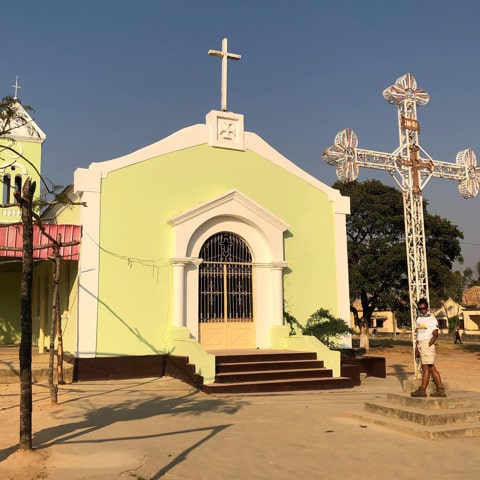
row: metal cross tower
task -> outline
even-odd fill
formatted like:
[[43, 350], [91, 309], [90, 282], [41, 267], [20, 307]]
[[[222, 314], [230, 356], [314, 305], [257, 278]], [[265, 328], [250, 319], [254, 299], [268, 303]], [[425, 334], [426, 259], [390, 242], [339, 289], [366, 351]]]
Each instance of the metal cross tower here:
[[403, 193], [406, 247], [412, 327], [415, 321], [417, 301], [421, 298], [429, 299], [423, 208], [422, 191], [431, 177], [437, 177], [457, 180], [460, 194], [465, 198], [472, 198], [478, 194], [480, 183], [480, 172], [475, 154], [470, 148], [461, 151], [456, 155], [456, 164], [435, 160], [419, 145], [419, 124], [417, 120], [417, 106], [428, 104], [429, 96], [425, 90], [417, 88], [416, 80], [412, 74], [408, 73], [396, 80], [395, 84], [384, 90], [383, 95], [387, 102], [398, 107], [399, 140], [401, 145], [392, 153], [385, 153], [357, 148], [358, 142], [356, 134], [350, 129], [345, 129], [337, 134], [333, 145], [327, 148], [322, 156], [329, 165], [336, 166], [336, 173], [340, 181], [354, 181], [357, 177], [360, 166], [389, 171]]

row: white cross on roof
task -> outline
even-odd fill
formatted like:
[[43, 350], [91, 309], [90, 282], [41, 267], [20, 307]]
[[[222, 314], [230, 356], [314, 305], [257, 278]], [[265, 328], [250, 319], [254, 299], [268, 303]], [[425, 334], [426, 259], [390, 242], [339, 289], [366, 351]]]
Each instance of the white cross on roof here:
[[14, 85], [11, 86], [15, 89], [14, 98], [16, 101], [18, 98], [18, 89], [21, 88], [19, 84], [18, 83], [18, 76], [16, 76], [16, 80]]
[[222, 58], [222, 72], [221, 95], [221, 111], [227, 111], [227, 63], [228, 59], [239, 60], [241, 59], [241, 55], [228, 52], [228, 39], [224, 38], [222, 41], [222, 51], [214, 50], [209, 50], [208, 53], [210, 55], [218, 56]]

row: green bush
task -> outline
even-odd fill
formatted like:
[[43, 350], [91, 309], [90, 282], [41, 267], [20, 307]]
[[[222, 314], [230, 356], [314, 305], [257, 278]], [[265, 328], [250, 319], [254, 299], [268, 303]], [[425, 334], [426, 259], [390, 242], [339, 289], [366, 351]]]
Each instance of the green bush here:
[[346, 334], [353, 334], [354, 330], [349, 327], [341, 318], [335, 318], [327, 309], [319, 309], [309, 317], [305, 326], [301, 327], [303, 335], [310, 335], [314, 336], [329, 347], [336, 345], [338, 338]]

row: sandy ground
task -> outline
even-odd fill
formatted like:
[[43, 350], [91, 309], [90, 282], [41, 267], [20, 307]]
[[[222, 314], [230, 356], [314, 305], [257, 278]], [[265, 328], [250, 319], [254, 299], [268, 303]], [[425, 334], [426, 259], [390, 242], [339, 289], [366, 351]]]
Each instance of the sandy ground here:
[[[52, 474], [51, 464], [54, 457], [58, 463], [58, 456], [52, 457], [56, 442], [63, 443], [66, 432], [64, 425], [75, 425], [75, 431], [88, 432], [92, 429], [100, 429], [120, 421], [108, 422], [94, 415], [83, 417], [81, 421], [75, 419], [76, 411], [70, 406], [88, 402], [92, 392], [82, 391], [82, 383], [60, 386], [59, 405], [51, 405], [47, 384], [37, 384], [33, 385], [33, 411], [34, 451], [26, 453], [17, 451], [19, 434], [19, 384], [0, 384], [0, 479], [5, 480], [36, 480], [50, 478], [95, 478], [102, 479], [119, 477], [93, 474], [76, 477], [69, 476], [67, 472]], [[480, 358], [480, 349], [467, 345], [440, 344], [437, 350], [437, 365], [449, 391], [464, 390], [480, 392], [480, 371], [478, 362]], [[376, 388], [381, 388], [382, 382], [388, 382], [400, 389], [403, 381], [412, 375], [413, 369], [412, 349], [408, 346], [395, 345], [391, 347], [377, 347], [370, 350], [369, 354], [386, 357], [387, 369], [387, 379], [374, 379]], [[223, 413], [231, 413], [236, 409], [240, 408], [241, 398], [221, 402], [199, 393], [195, 393], [187, 386], [182, 386], [178, 398], [189, 399], [191, 411], [198, 409], [200, 414], [206, 403], [211, 412], [213, 403]], [[129, 405], [122, 396], [115, 397], [117, 384], [111, 382], [102, 386], [103, 390], [95, 391], [95, 396], [104, 396], [105, 401], [110, 397], [109, 412], [116, 412], [111, 406], [112, 402], [124, 402], [120, 406]], [[292, 413], [294, 415], [299, 396], [279, 395], [258, 400], [257, 404], [281, 404], [288, 408], [288, 403], [292, 403]], [[166, 470], [151, 476], [141, 476], [132, 471], [124, 475], [128, 478], [158, 478], [162, 476], [166, 478], [228, 478], [220, 474], [206, 477], [170, 476]], [[74, 458], [74, 447], [69, 451], [63, 447], [59, 454], [67, 455], [70, 451], [74, 462], [82, 462], [81, 458]], [[362, 385], [350, 391], [344, 395], [358, 395], [361, 399]], [[269, 478], [267, 469], [264, 477], [258, 474], [229, 478]], [[202, 426], [195, 423], [201, 417], [197, 415], [190, 419], [191, 425], [201, 430]], [[178, 388], [179, 382], [171, 380], [176, 383], [164, 383], [162, 388]], [[108, 444], [104, 440], [99, 448], [108, 452]], [[284, 478], [280, 472], [276, 474], [272, 471], [271, 478]], [[322, 392], [322, 399], [328, 399], [328, 392]], [[476, 446], [480, 445], [480, 440], [474, 439]], [[155, 421], [154, 413], [148, 421]], [[302, 478], [316, 478], [307, 474]], [[272, 416], [277, 415], [274, 408], [272, 408]], [[242, 442], [240, 434], [235, 441]], [[111, 436], [112, 445], [116, 438]], [[295, 428], [301, 428], [297, 421]], [[290, 478], [300, 478], [293, 474]], [[68, 419], [64, 416], [68, 410]], [[279, 440], [272, 438], [272, 443]], [[463, 474], [463, 478], [471, 478]], [[174, 428], [174, 421], [170, 428]]]

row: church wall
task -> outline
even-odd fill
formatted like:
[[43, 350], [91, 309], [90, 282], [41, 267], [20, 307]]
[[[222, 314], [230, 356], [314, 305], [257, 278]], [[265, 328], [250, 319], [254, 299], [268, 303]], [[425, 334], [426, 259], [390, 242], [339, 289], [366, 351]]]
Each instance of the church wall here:
[[20, 291], [21, 271], [15, 271], [13, 272], [3, 272], [0, 276], [0, 344], [13, 344], [20, 343]]
[[98, 314], [97, 355], [162, 353], [166, 351], [165, 337], [172, 324], [172, 272], [169, 260], [172, 256], [173, 239], [172, 228], [167, 222], [170, 217], [235, 188], [292, 226], [285, 236], [285, 259], [288, 263], [285, 278], [285, 297], [290, 311], [302, 323], [318, 308], [328, 308], [335, 314], [338, 310], [335, 271], [335, 222], [332, 203], [324, 192], [255, 153], [213, 148], [206, 145], [196, 147], [174, 152], [111, 172], [102, 181], [101, 201], [99, 307]]

